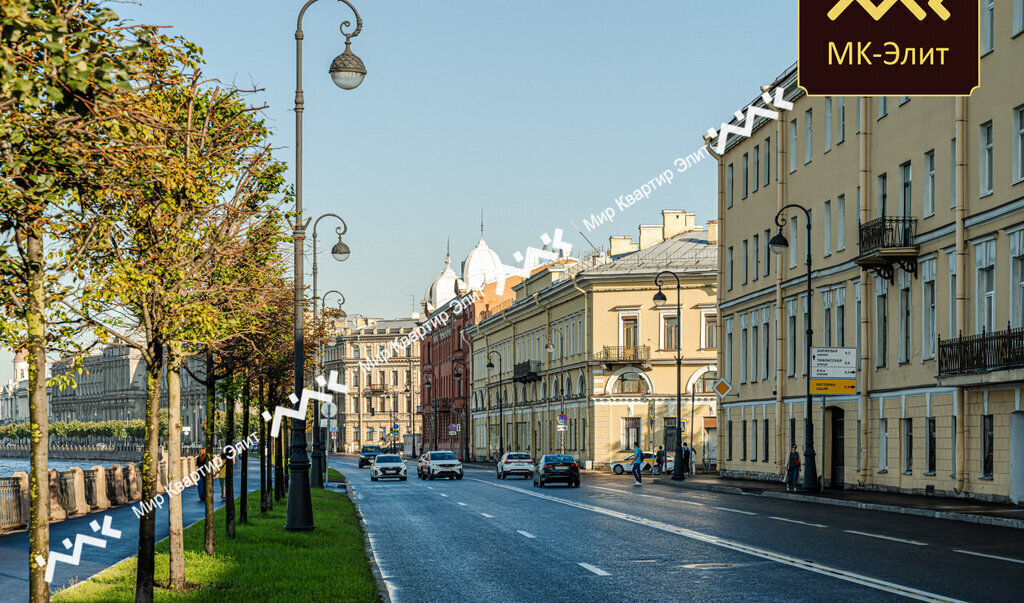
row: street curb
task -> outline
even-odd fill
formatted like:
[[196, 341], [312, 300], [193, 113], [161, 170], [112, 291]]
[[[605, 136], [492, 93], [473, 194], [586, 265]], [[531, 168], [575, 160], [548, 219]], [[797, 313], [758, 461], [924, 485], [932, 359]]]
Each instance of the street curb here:
[[392, 603], [389, 589], [384, 579], [368, 536], [368, 530], [357, 501], [354, 495], [352, 487], [346, 487], [344, 493], [352, 503], [356, 510], [364, 538], [364, 549], [368, 558], [371, 562], [371, 570], [377, 583], [380, 596], [383, 603]]
[[762, 497], [860, 509], [956, 521], [1024, 530], [1024, 520], [988, 516], [982, 515], [932, 510], [827, 498], [810, 495], [771, 491], [746, 491], [741, 488], [732, 486], [721, 486], [713, 484], [675, 482], [663, 479], [655, 479], [655, 484], [720, 493]]

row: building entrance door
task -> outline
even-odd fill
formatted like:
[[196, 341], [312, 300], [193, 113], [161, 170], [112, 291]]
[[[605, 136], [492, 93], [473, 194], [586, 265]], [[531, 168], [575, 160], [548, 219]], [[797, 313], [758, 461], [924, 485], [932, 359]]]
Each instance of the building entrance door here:
[[1010, 497], [1012, 502], [1019, 504], [1024, 503], [1024, 412], [1017, 411], [1010, 414], [1010, 460], [1009, 464], [1010, 478]]
[[831, 477], [831, 487], [842, 488], [844, 483], [844, 430], [845, 422], [843, 409], [836, 407], [831, 407], [828, 409], [831, 414], [831, 439], [830, 443]]

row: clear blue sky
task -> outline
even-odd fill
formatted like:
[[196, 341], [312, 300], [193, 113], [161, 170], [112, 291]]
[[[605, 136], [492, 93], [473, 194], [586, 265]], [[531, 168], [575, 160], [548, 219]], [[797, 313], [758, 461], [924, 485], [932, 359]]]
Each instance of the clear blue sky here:
[[[347, 219], [352, 257], [339, 265], [325, 253], [334, 242], [333, 222], [321, 221], [320, 290], [339, 289], [347, 296], [346, 311], [386, 317], [408, 314], [443, 264], [446, 240], [450, 236], [455, 269], [479, 238], [479, 212], [484, 209], [486, 242], [511, 266], [514, 252], [540, 245], [540, 235], [562, 227], [576, 250], [586, 245], [569, 225], [602, 210], [698, 147], [701, 135], [739, 110], [796, 58], [796, 2], [661, 0], [630, 2], [606, 0], [354, 0], [364, 26], [352, 46], [369, 71], [362, 86], [350, 92], [334, 87], [327, 72], [331, 60], [345, 48], [338, 24], [353, 15], [341, 1], [321, 0], [308, 9], [304, 25], [305, 153], [305, 215], [335, 212]], [[253, 101], [265, 102], [279, 156], [291, 163], [294, 156], [294, 28], [301, 0], [143, 0], [139, 5], [114, 5], [120, 14], [141, 23], [165, 25], [205, 48], [206, 75], [239, 85], [265, 88]], [[695, 210], [699, 224], [715, 217], [715, 168], [706, 160], [588, 235], [596, 245], [605, 245], [612, 234], [636, 234], [638, 224], [659, 223], [662, 208]], [[0, 377], [10, 376], [9, 360], [0, 359]]]

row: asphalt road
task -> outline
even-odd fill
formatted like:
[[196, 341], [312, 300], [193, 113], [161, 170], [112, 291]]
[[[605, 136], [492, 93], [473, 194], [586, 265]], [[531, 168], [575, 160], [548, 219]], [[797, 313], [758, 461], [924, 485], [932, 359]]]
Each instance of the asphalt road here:
[[537, 490], [529, 480], [497, 480], [493, 471], [467, 467], [464, 480], [419, 481], [411, 461], [409, 481], [370, 481], [367, 469], [357, 469], [354, 457], [334, 457], [330, 465], [346, 474], [366, 523], [373, 549], [393, 601], [583, 601], [800, 600], [891, 600], [907, 597], [928, 600], [1019, 601], [1024, 587], [1024, 531], [793, 501], [680, 489], [649, 483], [637, 489], [629, 476], [585, 473], [581, 489], [552, 486]]

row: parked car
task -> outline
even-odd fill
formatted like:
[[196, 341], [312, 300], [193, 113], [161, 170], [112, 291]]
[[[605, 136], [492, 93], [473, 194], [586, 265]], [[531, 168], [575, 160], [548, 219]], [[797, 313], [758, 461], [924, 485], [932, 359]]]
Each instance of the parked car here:
[[518, 452], [506, 452], [499, 460], [496, 466], [496, 475], [498, 479], [505, 479], [510, 475], [520, 475], [525, 479], [532, 477], [533, 472], [535, 468], [532, 457], [528, 453]]
[[375, 457], [383, 452], [380, 446], [376, 445], [364, 445], [361, 449], [358, 461], [358, 467], [361, 468], [372, 465]]
[[540, 458], [532, 475], [534, 487], [542, 487], [548, 483], [558, 482], [565, 483], [571, 487], [579, 487], [580, 481], [579, 465], [571, 455], [557, 454], [549, 454]]
[[371, 481], [377, 481], [382, 478], [396, 478], [400, 481], [407, 481], [407, 469], [405, 461], [399, 455], [389, 454], [380, 454], [375, 457], [371, 466]]
[[404, 450], [404, 446], [397, 444], [390, 444], [382, 449], [383, 454], [395, 454], [402, 455]]
[[[633, 455], [629, 454], [627, 457], [612, 461], [609, 466], [609, 469], [618, 475], [632, 472]], [[654, 463], [654, 454], [650, 452], [643, 452], [643, 464], [641, 468], [641, 472], [652, 472]], [[672, 453], [668, 453], [666, 458], [665, 467], [666, 472], [671, 471], [674, 466], [674, 459]]]
[[461, 480], [463, 477], [463, 467], [461, 462], [452, 451], [444, 450], [426, 452], [418, 462], [417, 467], [418, 476], [422, 479], [426, 479], [433, 480], [439, 477], [447, 477], [450, 479], [457, 479]]

